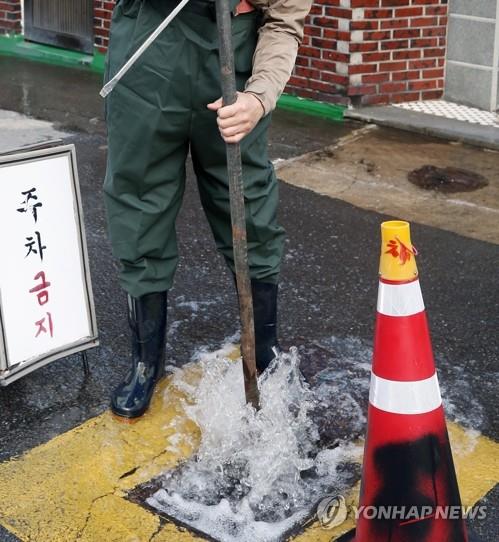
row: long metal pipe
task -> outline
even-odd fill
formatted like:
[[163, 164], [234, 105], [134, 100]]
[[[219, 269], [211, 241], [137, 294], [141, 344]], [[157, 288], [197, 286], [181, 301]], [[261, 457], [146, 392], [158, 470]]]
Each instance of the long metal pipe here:
[[[255, 336], [253, 306], [248, 261], [243, 178], [240, 145], [227, 143], [226, 149], [230, 196], [230, 205], [232, 226], [233, 248], [242, 332], [241, 341], [241, 350], [243, 365], [246, 401], [252, 404], [255, 408], [259, 408], [259, 396], [257, 384], [257, 374], [255, 354]], [[229, 0], [216, 0], [216, 10], [218, 31], [223, 105], [233, 105], [237, 100], [237, 95], [232, 38], [231, 12]]]

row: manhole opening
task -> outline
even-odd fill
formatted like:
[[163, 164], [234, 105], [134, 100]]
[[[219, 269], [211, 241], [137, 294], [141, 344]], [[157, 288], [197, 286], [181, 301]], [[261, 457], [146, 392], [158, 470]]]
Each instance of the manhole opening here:
[[[261, 410], [257, 413], [240, 400], [241, 385], [235, 385], [242, 374], [240, 366], [224, 360], [201, 360], [203, 375], [186, 405], [186, 413], [200, 427], [201, 441], [196, 455], [148, 482], [135, 487], [127, 496], [129, 500], [153, 512], [161, 518], [216, 542], [253, 542], [258, 539], [273, 542], [283, 540], [305, 528], [310, 521], [317, 519], [319, 503], [344, 494], [359, 478], [358, 445], [337, 439], [324, 441], [316, 427], [325, 423], [315, 417], [315, 412], [331, 417], [331, 413], [319, 410], [315, 396], [303, 379], [298, 368], [299, 359], [296, 352], [279, 356], [262, 378], [260, 385]], [[180, 373], [175, 384], [181, 388], [185, 384]]]
[[413, 184], [423, 189], [436, 191], [446, 193], [467, 192], [476, 190], [487, 186], [489, 182], [486, 177], [472, 171], [451, 167], [442, 168], [431, 165], [426, 165], [422, 167], [412, 171], [408, 175], [408, 180]]
[[[160, 491], [167, 491], [163, 477], [160, 477], [149, 482], [136, 487], [127, 497], [130, 501], [141, 506], [166, 521], [173, 523], [179, 527], [190, 531], [206, 540], [217, 542], [228, 540], [239, 540], [240, 534], [237, 524], [231, 526], [226, 523], [224, 529], [231, 538], [219, 538], [214, 536], [214, 533], [207, 529], [200, 528], [197, 524], [195, 513], [190, 518], [186, 517], [184, 513], [178, 515], [170, 514], [167, 510], [159, 508], [150, 504], [152, 497]], [[299, 533], [311, 523], [316, 520], [317, 506], [320, 501], [312, 503], [308, 508], [302, 510], [302, 514], [298, 520], [288, 524], [284, 527], [277, 524], [273, 526], [274, 536], [270, 539], [274, 541], [285, 540]], [[244, 533], [242, 538], [246, 540]]]
[[[174, 524], [208, 540], [216, 542], [234, 542], [256, 540], [262, 539], [271, 542], [283, 541], [301, 532], [318, 519], [318, 507], [322, 501], [339, 498], [344, 499], [340, 495], [345, 492], [346, 486], [353, 486], [359, 475], [358, 468], [347, 465], [343, 468], [350, 471], [348, 475], [349, 483], [339, 488], [325, 485], [319, 474], [305, 472], [304, 476], [308, 477], [309, 484], [317, 486], [311, 491], [310, 501], [306, 507], [296, 510], [285, 519], [274, 522], [264, 520], [269, 518], [255, 514], [253, 524], [243, 526], [237, 519], [237, 512], [232, 521], [230, 517], [223, 518], [218, 530], [212, 525], [201, 526], [199, 521], [200, 509], [209, 507], [220, 508], [221, 504], [209, 499], [204, 499], [201, 493], [193, 503], [193, 507], [189, 512], [189, 502], [184, 500], [178, 495], [171, 494], [168, 487], [168, 477], [181, 475], [182, 469], [188, 468], [189, 463], [196, 460], [191, 459], [174, 470], [160, 476], [138, 486], [128, 493], [126, 498], [158, 516], [163, 520]], [[228, 498], [230, 491], [226, 486], [218, 498], [226, 501], [226, 507], [232, 506]], [[261, 532], [255, 531], [255, 525], [266, 523]], [[167, 495], [171, 498], [162, 502], [161, 495]], [[175, 510], [175, 500], [179, 501], [179, 508]]]

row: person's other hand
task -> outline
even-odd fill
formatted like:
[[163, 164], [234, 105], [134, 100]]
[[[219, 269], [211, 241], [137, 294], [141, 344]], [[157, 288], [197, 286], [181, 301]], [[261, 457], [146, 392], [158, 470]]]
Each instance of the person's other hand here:
[[239, 143], [244, 137], [250, 133], [264, 114], [264, 109], [262, 104], [258, 98], [250, 93], [245, 93], [237, 92], [237, 100], [234, 104], [223, 107], [221, 97], [216, 101], [207, 105], [208, 109], [217, 112], [217, 121], [222, 138], [228, 143]]

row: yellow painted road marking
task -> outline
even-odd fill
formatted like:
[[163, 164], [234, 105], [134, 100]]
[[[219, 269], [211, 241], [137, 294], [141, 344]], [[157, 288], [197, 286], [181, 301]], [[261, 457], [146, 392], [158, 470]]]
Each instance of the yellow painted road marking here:
[[[124, 499], [127, 491], [153, 478], [166, 469], [174, 468], [180, 461], [189, 457], [199, 444], [199, 432], [197, 426], [185, 416], [182, 403], [186, 398], [176, 387], [171, 386], [171, 378], [160, 383], [154, 397], [150, 412], [133, 425], [120, 424], [107, 412], [15, 459], [0, 464], [0, 523], [24, 542], [183, 542], [200, 539], [170, 523], [163, 524], [156, 515]], [[456, 424], [449, 424], [457, 472], [464, 506], [472, 505], [487, 493], [499, 480], [498, 444], [482, 436], [475, 438]], [[352, 517], [334, 530], [325, 530], [317, 522], [293, 540], [301, 542], [329, 542], [353, 527]], [[190, 365], [184, 372], [184, 378], [194, 384], [200, 377], [199, 367]], [[354, 488], [346, 500], [357, 503], [359, 489]]]
[[[58, 437], [30, 451], [20, 458], [0, 464], [0, 523], [24, 541], [43, 542], [66, 542], [78, 540], [97, 542], [148, 542], [160, 527], [159, 518], [139, 506], [129, 503], [123, 499], [126, 491], [156, 476], [166, 469], [171, 469], [181, 460], [192, 454], [199, 442], [198, 428], [185, 416], [181, 402], [185, 397], [176, 389], [168, 388], [169, 379], [159, 384], [149, 413], [132, 425], [118, 422], [107, 412]], [[186, 376], [193, 380], [200, 374], [194, 367]]]

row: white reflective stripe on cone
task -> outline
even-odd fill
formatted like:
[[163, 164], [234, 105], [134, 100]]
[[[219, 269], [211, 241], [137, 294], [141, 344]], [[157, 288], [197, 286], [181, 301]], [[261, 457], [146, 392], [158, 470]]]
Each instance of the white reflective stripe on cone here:
[[418, 381], [394, 381], [385, 379], [377, 376], [371, 372], [370, 397], [370, 402], [374, 407], [387, 412], [399, 414], [421, 414], [433, 411], [442, 404], [438, 380], [436, 373], [430, 378]]
[[395, 284], [388, 284], [380, 281], [378, 293], [378, 312], [388, 316], [408, 316], [422, 312], [425, 308], [422, 296], [419, 280], [416, 280], [409, 283]]

